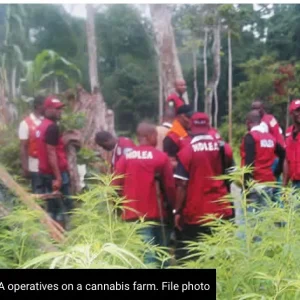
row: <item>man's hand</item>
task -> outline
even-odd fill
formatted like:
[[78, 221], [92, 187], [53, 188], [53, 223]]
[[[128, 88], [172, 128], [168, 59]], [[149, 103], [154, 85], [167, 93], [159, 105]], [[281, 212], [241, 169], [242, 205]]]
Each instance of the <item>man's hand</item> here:
[[174, 217], [174, 221], [175, 227], [176, 228], [180, 231], [182, 231], [181, 220], [181, 216], [180, 214], [176, 214]]
[[62, 180], [60, 179], [55, 179], [57, 180], [53, 180], [52, 185], [52, 187], [53, 191], [57, 191], [61, 189], [62, 184]]

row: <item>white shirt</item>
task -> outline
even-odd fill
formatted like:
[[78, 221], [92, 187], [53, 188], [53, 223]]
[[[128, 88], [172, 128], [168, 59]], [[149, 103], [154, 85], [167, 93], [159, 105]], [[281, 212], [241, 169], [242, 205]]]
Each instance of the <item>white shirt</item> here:
[[[29, 129], [28, 125], [25, 120], [24, 120], [20, 123], [18, 133], [20, 141], [21, 140], [28, 140], [29, 136]], [[28, 158], [28, 168], [30, 172], [38, 172], [38, 159], [30, 156]], [[42, 121], [43, 117], [37, 118], [32, 112], [29, 116], [36, 126], [40, 125], [41, 121]]]

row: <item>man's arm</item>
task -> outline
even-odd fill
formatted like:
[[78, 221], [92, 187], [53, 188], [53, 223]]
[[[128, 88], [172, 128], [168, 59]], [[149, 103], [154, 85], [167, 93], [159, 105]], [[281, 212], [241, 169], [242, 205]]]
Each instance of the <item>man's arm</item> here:
[[168, 155], [173, 168], [174, 169], [175, 169], [177, 165], [177, 161], [176, 156], [179, 149], [179, 148], [177, 145], [170, 137], [166, 136], [163, 141], [163, 151]]
[[62, 183], [62, 179], [61, 174], [59, 168], [57, 156], [56, 151], [56, 146], [58, 145], [59, 139], [59, 129], [57, 125], [53, 124], [48, 127], [48, 128], [45, 134], [45, 138], [47, 153], [48, 160], [53, 173], [55, 177], [55, 179], [53, 183], [53, 189], [58, 191], [61, 187]]
[[285, 158], [283, 165], [283, 186], [287, 186], [289, 182], [290, 179], [289, 174], [289, 170], [287, 158]]
[[173, 175], [173, 170], [172, 165], [167, 157], [166, 158], [165, 163], [162, 172], [162, 183], [164, 187], [169, 204], [172, 208], [174, 208], [176, 195], [175, 181]]
[[[255, 157], [255, 142], [251, 134], [247, 134], [244, 139], [245, 160], [245, 165], [248, 166], [254, 167]], [[250, 180], [252, 178], [253, 174], [251, 173], [247, 173], [244, 177], [244, 183], [246, 186], [246, 182]]]
[[119, 196], [122, 197], [123, 191], [124, 182], [124, 178], [126, 170], [126, 160], [125, 156], [122, 156], [117, 163], [115, 169], [115, 177], [113, 181], [112, 180], [112, 185], [118, 188], [118, 190], [117, 191]]
[[175, 171], [174, 177], [176, 178], [176, 196], [174, 208], [175, 210], [175, 227], [176, 227], [180, 230], [182, 229], [180, 224], [181, 218], [181, 213], [183, 209], [186, 199], [187, 188], [189, 177], [189, 175], [182, 163], [179, 161]]
[[28, 142], [29, 136], [29, 129], [26, 123], [27, 122], [22, 121], [20, 124], [18, 133], [20, 141], [20, 155], [22, 167], [24, 174], [25, 178], [26, 177], [29, 175], [28, 164], [28, 148], [29, 140]]
[[275, 176], [279, 176], [283, 171], [283, 167], [285, 158], [285, 150], [281, 145], [281, 144], [277, 142], [276, 145], [275, 150], [275, 154], [278, 156], [279, 160], [279, 161], [275, 170], [274, 173]]

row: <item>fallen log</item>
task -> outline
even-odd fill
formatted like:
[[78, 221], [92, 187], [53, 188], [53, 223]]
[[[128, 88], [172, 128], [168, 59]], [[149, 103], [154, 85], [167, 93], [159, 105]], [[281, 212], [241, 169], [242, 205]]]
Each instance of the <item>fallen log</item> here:
[[50, 217], [44, 209], [35, 202], [35, 199], [42, 199], [47, 200], [54, 196], [57, 197], [60, 195], [57, 192], [52, 194], [42, 195], [36, 195], [30, 194], [20, 185], [19, 185], [5, 169], [3, 166], [0, 166], [0, 176], [1, 180], [5, 186], [17, 196], [20, 200], [31, 209], [40, 211], [42, 214], [41, 222], [47, 226], [49, 230], [51, 235], [56, 241], [61, 242], [65, 240], [64, 233], [65, 231], [60, 224], [59, 224]]

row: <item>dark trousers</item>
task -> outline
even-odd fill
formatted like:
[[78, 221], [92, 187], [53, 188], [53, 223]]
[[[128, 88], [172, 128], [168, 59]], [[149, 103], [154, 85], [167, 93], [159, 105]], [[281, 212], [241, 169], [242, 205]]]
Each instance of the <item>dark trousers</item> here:
[[[160, 247], [169, 247], [170, 241], [171, 227], [168, 225], [163, 225], [160, 224], [156, 225], [152, 225], [138, 230], [138, 232], [141, 236], [144, 242], [152, 245], [156, 245]], [[168, 266], [169, 265], [168, 261], [163, 262], [158, 259], [157, 254], [153, 251], [150, 250], [145, 253], [144, 262], [146, 264], [151, 264], [156, 267], [160, 267], [164, 268]]]
[[43, 192], [42, 182], [41, 175], [37, 172], [30, 172], [31, 185], [32, 193], [35, 194], [42, 194]]
[[197, 225], [191, 224], [184, 224], [182, 228], [182, 232], [177, 229], [176, 230], [176, 247], [175, 254], [176, 260], [180, 260], [179, 261], [184, 259], [189, 255], [194, 254], [198, 252], [193, 253], [188, 249], [187, 248], [187, 242], [194, 242], [201, 241], [201, 238], [205, 235], [209, 235], [212, 233], [211, 228], [207, 226], [203, 226], [196, 224]]
[[[60, 190], [64, 197], [62, 198], [54, 198], [46, 200], [46, 209], [49, 215], [55, 220], [64, 224], [68, 223], [69, 218], [68, 216], [69, 212], [73, 209], [73, 201], [70, 197], [70, 181], [68, 172], [61, 172], [62, 180], [62, 186]], [[42, 194], [52, 193], [53, 191], [52, 187], [52, 183], [54, 179], [54, 176], [46, 174], [41, 174], [42, 190]]]

